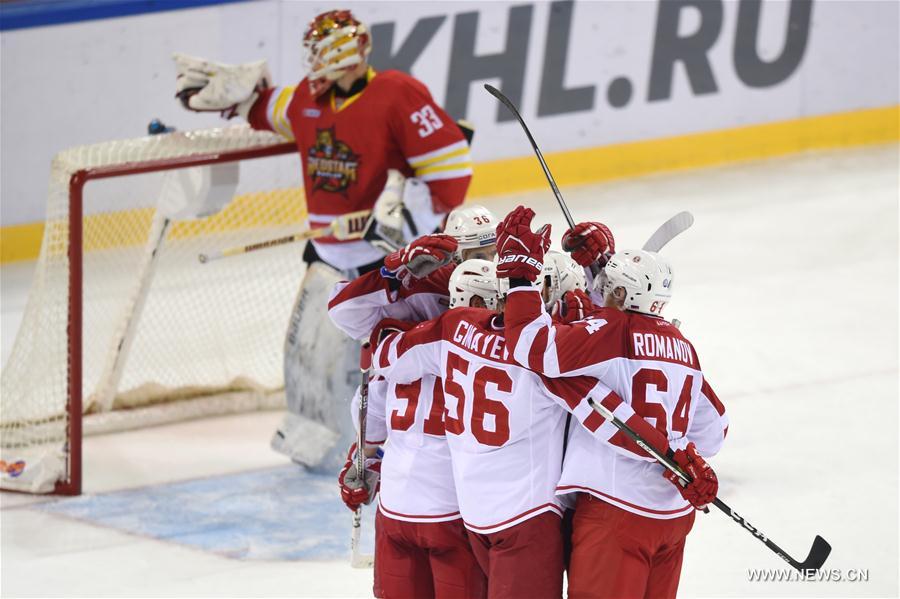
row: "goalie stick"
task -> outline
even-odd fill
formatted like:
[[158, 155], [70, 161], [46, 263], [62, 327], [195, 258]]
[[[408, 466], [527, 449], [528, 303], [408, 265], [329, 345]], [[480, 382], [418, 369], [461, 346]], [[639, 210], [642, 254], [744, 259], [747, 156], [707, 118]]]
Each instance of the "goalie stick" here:
[[316, 229], [312, 229], [295, 234], [242, 246], [237, 246], [214, 252], [198, 254], [198, 259], [201, 264], [205, 264], [211, 261], [304, 240], [314, 239], [331, 235], [341, 240], [361, 239], [365, 224], [371, 214], [371, 210], [364, 210], [346, 214], [334, 219], [328, 226]]
[[[360, 354], [360, 368], [362, 375], [362, 381], [360, 387], [360, 401], [358, 413], [359, 419], [357, 434], [357, 447], [356, 464], [357, 480], [365, 484], [365, 438], [368, 397], [369, 372], [371, 364], [371, 355], [368, 342], [362, 346]], [[362, 505], [353, 512], [352, 518], [351, 541], [351, 568], [371, 568], [374, 564], [374, 556], [361, 553], [359, 548], [361, 527]]]
[[[767, 537], [764, 533], [750, 523], [717, 497], [712, 503], [719, 509], [746, 530], [763, 543], [771, 550], [793, 567], [802, 573], [818, 570], [823, 566], [831, 551], [831, 546], [823, 537], [816, 535], [811, 548], [804, 562], [799, 562]], [[632, 429], [601, 404], [594, 402], [592, 398], [587, 398], [591, 407], [599, 413], [649, 454], [653, 456], [659, 463], [679, 477], [683, 484], [691, 483], [691, 478], [679, 468], [674, 461], [672, 451], [668, 450], [667, 455], [661, 454]]]

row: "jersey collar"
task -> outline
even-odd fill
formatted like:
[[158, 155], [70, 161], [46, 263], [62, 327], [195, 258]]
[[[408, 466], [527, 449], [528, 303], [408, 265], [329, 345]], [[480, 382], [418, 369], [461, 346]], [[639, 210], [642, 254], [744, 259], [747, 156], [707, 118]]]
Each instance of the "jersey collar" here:
[[[333, 113], [337, 113], [345, 109], [359, 98], [364, 93], [366, 88], [363, 88], [362, 90], [355, 94], [346, 98], [339, 109], [336, 105], [336, 96], [334, 88], [330, 91], [330, 106]], [[377, 74], [371, 66], [367, 69], [366, 76], [367, 87]]]

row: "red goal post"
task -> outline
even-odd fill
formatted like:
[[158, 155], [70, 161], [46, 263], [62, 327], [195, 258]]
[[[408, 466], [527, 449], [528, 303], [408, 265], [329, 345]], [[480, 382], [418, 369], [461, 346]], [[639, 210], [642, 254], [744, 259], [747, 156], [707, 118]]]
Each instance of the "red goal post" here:
[[[100, 433], [204, 416], [278, 406], [283, 402], [281, 352], [284, 332], [301, 275], [301, 244], [291, 244], [202, 266], [198, 254], [300, 231], [305, 215], [296, 145], [278, 136], [243, 126], [161, 135], [74, 148], [58, 155], [53, 161], [44, 236], [27, 303], [13, 349], [3, 367], [0, 406], [1, 488], [40, 493], [80, 494], [84, 424]], [[223, 205], [205, 205], [196, 198], [215, 195], [225, 196]], [[108, 190], [93, 181], [117, 181]]]

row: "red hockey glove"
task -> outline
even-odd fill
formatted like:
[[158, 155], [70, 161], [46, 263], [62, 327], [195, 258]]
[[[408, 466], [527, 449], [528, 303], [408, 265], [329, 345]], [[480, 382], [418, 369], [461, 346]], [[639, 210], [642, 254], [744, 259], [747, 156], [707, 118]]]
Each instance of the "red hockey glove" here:
[[697, 451], [694, 443], [689, 443], [685, 450], [680, 449], [674, 452], [674, 460], [693, 481], [683, 486], [681, 481], [675, 474], [668, 470], [663, 473], [664, 477], [676, 486], [685, 500], [698, 510], [702, 510], [717, 497], [718, 483], [716, 475], [710, 466]]
[[373, 500], [379, 489], [381, 460], [372, 458], [366, 458], [363, 478], [358, 477], [357, 473], [356, 462], [357, 457], [356, 452], [357, 444], [353, 443], [350, 448], [345, 464], [339, 474], [338, 479], [342, 501], [349, 509], [354, 511], [362, 505], [368, 505]]
[[584, 291], [578, 289], [564, 293], [562, 300], [561, 298], [554, 307], [554, 315], [563, 323], [568, 324], [577, 321], [583, 320], [596, 310], [597, 306], [592, 302], [590, 298]]
[[407, 331], [415, 327], [417, 323], [413, 323], [395, 319], [387, 318], [381, 320], [375, 327], [370, 335], [369, 344], [371, 353], [373, 354], [382, 340], [390, 334], [396, 332], [400, 332]]
[[413, 278], [418, 279], [423, 278], [450, 262], [458, 246], [458, 242], [452, 236], [441, 234], [433, 234], [418, 238], [406, 246], [386, 256], [384, 262], [384, 269], [381, 274], [400, 280], [404, 286], [408, 287]]
[[499, 259], [496, 271], [498, 278], [523, 279], [534, 282], [542, 272], [544, 254], [549, 249], [551, 228], [549, 224], [543, 226], [536, 232], [531, 231], [531, 224], [535, 214], [533, 210], [518, 205], [497, 227], [497, 246]]
[[587, 267], [599, 260], [607, 254], [615, 253], [615, 241], [612, 233], [606, 225], [598, 222], [584, 222], [576, 225], [573, 229], [567, 230], [562, 239], [562, 246], [564, 250], [571, 252], [571, 256], [580, 266]]

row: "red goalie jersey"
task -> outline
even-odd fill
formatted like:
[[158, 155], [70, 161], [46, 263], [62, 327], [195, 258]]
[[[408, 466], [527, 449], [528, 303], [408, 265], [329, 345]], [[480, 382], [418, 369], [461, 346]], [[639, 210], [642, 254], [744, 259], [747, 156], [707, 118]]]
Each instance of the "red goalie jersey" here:
[[[265, 90], [252, 107], [248, 120], [253, 128], [274, 131], [296, 142], [301, 157], [310, 227], [317, 228], [327, 226], [338, 216], [352, 212], [371, 209], [386, 183], [388, 169], [397, 169], [407, 177], [416, 177], [428, 184], [437, 227], [445, 214], [462, 203], [472, 175], [472, 166], [467, 143], [453, 120], [435, 103], [426, 87], [410, 76], [397, 71], [376, 72], [370, 68], [362, 91], [345, 99], [338, 108], [333, 90], [317, 98], [311, 96], [306, 78], [298, 86], [276, 87]], [[315, 250], [327, 262], [339, 268], [350, 268], [376, 261], [382, 257], [382, 252], [363, 241], [342, 241], [327, 237], [314, 240]]]

